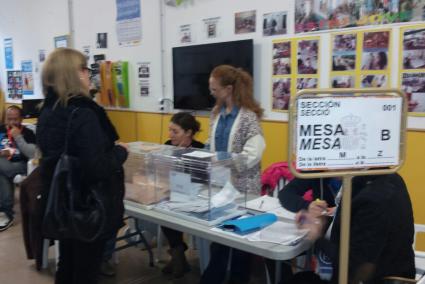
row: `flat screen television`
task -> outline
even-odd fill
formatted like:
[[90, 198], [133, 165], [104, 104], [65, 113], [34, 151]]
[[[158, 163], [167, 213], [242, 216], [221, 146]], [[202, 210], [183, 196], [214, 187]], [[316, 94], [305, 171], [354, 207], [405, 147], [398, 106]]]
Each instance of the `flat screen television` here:
[[228, 64], [237, 67], [241, 67], [252, 75], [253, 73], [253, 39], [245, 40], [207, 44], [180, 47], [176, 47], [172, 49], [173, 61], [173, 85], [174, 89], [173, 100], [175, 109], [196, 110], [209, 110], [213, 107], [215, 102], [214, 98], [210, 95], [208, 83], [209, 76], [212, 69], [221, 64]]

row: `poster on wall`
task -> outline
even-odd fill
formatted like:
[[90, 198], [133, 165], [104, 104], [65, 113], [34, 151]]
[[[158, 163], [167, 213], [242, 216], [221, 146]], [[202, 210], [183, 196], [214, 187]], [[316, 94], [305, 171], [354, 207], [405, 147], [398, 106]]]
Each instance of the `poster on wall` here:
[[273, 78], [272, 85], [273, 89], [272, 102], [272, 108], [275, 110], [288, 110], [290, 100], [291, 92], [291, 79], [289, 78]]
[[83, 45], [82, 50], [84, 55], [85, 55], [87, 62], [91, 61], [90, 60], [90, 46], [88, 45], [84, 46]]
[[14, 100], [21, 100], [22, 98], [22, 75], [21, 71], [17, 70], [13, 71], [7, 71], [7, 80], [8, 98]]
[[142, 96], [149, 96], [150, 92], [150, 83], [151, 77], [150, 66], [150, 62], [139, 62], [138, 64], [137, 62], [138, 73], [139, 91], [139, 95]]
[[403, 35], [403, 50], [402, 54], [403, 60], [403, 69], [425, 69], [425, 25], [424, 28], [418, 29], [408, 29], [404, 30]]
[[425, 116], [425, 24], [418, 24], [420, 25], [402, 27], [400, 30], [402, 37], [400, 44], [401, 53], [400, 60], [400, 77], [399, 86], [405, 93], [408, 100], [408, 111], [416, 113], [412, 115]]
[[54, 37], [54, 46], [55, 48], [68, 47], [68, 36], [66, 35], [60, 35], [62, 36], [58, 36]]
[[46, 58], [46, 50], [42, 49], [39, 49], [38, 53], [39, 57], [38, 55], [39, 61], [40, 63], [44, 62]]
[[283, 35], [287, 33], [287, 12], [276, 12], [268, 13], [263, 15], [263, 36]]
[[219, 27], [221, 17], [215, 17], [211, 18], [203, 19], [204, 27], [204, 32], [205, 38], [210, 39], [216, 38], [220, 36], [221, 35], [221, 31], [220, 26]]
[[128, 72], [128, 61], [119, 61], [112, 64], [112, 72], [113, 90], [113, 94], [116, 100], [116, 105], [114, 106], [120, 107], [129, 108], [129, 95]]
[[317, 74], [318, 66], [318, 40], [299, 40], [298, 43], [297, 62], [298, 74]]
[[386, 75], [382, 75], [373, 74], [375, 75], [368, 74], [370, 75], [362, 75], [361, 78], [361, 88], [374, 88], [387, 87], [388, 80]]
[[106, 33], [97, 33], [96, 40], [96, 47], [99, 48], [107, 48], [108, 46], [108, 34]]
[[235, 13], [235, 34], [251, 33], [256, 31], [256, 12], [257, 11], [253, 10], [252, 11], [248, 11], [240, 12]]
[[180, 43], [191, 43], [193, 42], [192, 37], [191, 25], [190, 24], [180, 25]]
[[331, 88], [354, 88], [355, 84], [355, 80], [354, 76], [347, 75], [343, 75], [341, 76], [335, 76], [331, 77]]
[[295, 33], [332, 29], [338, 29], [350, 27], [387, 24], [401, 22], [418, 21], [425, 20], [425, 14], [424, 10], [425, 4], [425, 0], [379, 0], [373, 1], [369, 0], [365, 1], [357, 0], [337, 0], [333, 1], [319, 0], [297, 0], [295, 10]]
[[142, 37], [142, 32], [141, 11], [140, 0], [116, 0], [116, 13], [117, 11], [116, 26], [117, 38], [119, 46], [132, 46], [140, 44]]
[[287, 42], [283, 42], [273, 43], [273, 75], [287, 75], [291, 74], [291, 42], [289, 41], [285, 41]]
[[348, 33], [346, 34], [339, 34], [334, 36], [332, 46], [333, 46], [332, 65], [332, 71], [349, 71], [355, 69], [356, 57], [356, 53], [357, 33], [352, 34]]
[[317, 88], [318, 86], [318, 79], [316, 78], [299, 78], [297, 79], [296, 88], [297, 90], [310, 89]]
[[389, 50], [390, 32], [388, 31], [379, 31], [375, 32], [365, 32], [363, 41], [362, 64], [362, 70], [386, 70], [388, 65], [389, 56], [388, 55]]
[[30, 96], [34, 94], [34, 87], [33, 72], [32, 61], [30, 60], [24, 60], [26, 61], [22, 61], [21, 65], [22, 77], [23, 87], [22, 85], [23, 91], [23, 96]]
[[403, 91], [404, 91], [408, 100], [408, 112], [415, 112], [425, 114], [425, 73], [403, 73], [402, 76], [401, 86]]
[[13, 42], [12, 38], [5, 38], [4, 41], [4, 47], [5, 59], [5, 63], [6, 69], [13, 69]]
[[319, 87], [319, 75], [318, 71], [319, 67], [319, 37], [303, 37], [299, 38], [274, 40], [272, 47], [272, 77], [271, 98], [273, 111], [287, 111], [290, 103], [290, 97], [300, 90], [315, 88]]

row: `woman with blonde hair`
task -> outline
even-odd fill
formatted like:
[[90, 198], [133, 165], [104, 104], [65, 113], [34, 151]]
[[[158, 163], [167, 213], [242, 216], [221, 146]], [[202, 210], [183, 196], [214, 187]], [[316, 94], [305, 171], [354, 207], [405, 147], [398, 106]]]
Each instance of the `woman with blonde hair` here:
[[68, 121], [70, 121], [68, 144], [68, 154], [79, 159], [82, 174], [80, 182], [82, 192], [94, 185], [101, 184], [104, 202], [108, 205], [106, 212], [107, 221], [104, 229], [99, 237], [89, 243], [75, 238], [59, 238], [59, 261], [55, 279], [55, 284], [96, 284], [106, 240], [112, 235], [123, 225], [123, 205], [124, 183], [122, 165], [127, 157], [127, 151], [125, 145], [116, 142], [119, 138], [104, 109], [94, 102], [91, 98], [89, 92], [90, 81], [86, 58], [81, 52], [67, 48], [58, 48], [49, 55], [44, 65], [42, 73], [42, 86], [45, 99], [38, 122], [36, 134], [37, 142], [42, 154], [40, 166], [46, 193], [48, 192], [55, 166], [64, 149]]
[[[224, 151], [234, 153], [235, 169], [232, 173], [232, 183], [239, 190], [259, 194], [261, 189], [260, 178], [260, 163], [265, 146], [262, 130], [260, 124], [263, 111], [253, 97], [253, 79], [245, 70], [228, 65], [220, 65], [213, 69], [210, 75], [209, 82], [210, 93], [216, 98], [216, 104], [213, 109], [210, 122], [209, 146], [211, 151]], [[201, 278], [201, 284], [212, 283], [217, 284], [223, 282], [226, 276], [226, 271], [230, 248], [213, 242], [211, 246], [211, 259]], [[250, 254], [234, 249], [232, 255], [230, 282], [235, 283], [248, 283], [249, 277]]]

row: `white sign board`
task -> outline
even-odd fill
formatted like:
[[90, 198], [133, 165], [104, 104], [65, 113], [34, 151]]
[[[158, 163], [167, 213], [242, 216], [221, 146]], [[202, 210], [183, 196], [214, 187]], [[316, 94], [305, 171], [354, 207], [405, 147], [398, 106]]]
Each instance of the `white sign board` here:
[[370, 167], [394, 166], [399, 164], [400, 133], [402, 108], [402, 98], [385, 96], [364, 96], [360, 97], [337, 97], [297, 98], [297, 119], [295, 140], [296, 168], [300, 170], [331, 169], [348, 169]]

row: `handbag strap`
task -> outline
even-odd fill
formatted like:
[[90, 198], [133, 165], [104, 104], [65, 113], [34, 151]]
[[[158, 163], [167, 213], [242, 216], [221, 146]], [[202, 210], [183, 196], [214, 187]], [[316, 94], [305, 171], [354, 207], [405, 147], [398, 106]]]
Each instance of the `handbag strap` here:
[[64, 154], [68, 154], [69, 142], [70, 132], [71, 127], [72, 119], [74, 115], [79, 108], [78, 107], [73, 109], [68, 119], [67, 124], [66, 132], [65, 137], [65, 143]]

